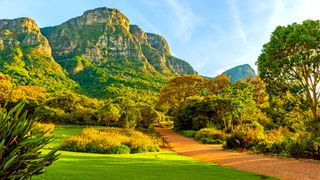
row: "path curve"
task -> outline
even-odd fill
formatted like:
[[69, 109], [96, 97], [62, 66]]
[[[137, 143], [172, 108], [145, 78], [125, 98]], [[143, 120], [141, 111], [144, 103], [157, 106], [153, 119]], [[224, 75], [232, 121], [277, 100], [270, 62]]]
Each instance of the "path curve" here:
[[165, 140], [171, 149], [179, 154], [187, 156], [198, 159], [202, 161], [215, 163], [224, 166], [226, 166], [245, 171], [255, 172], [261, 174], [278, 178], [292, 180], [313, 180], [320, 179], [320, 161], [308, 160], [282, 159], [260, 155], [251, 155], [247, 153], [243, 153], [231, 151], [224, 151], [221, 145], [207, 145], [201, 144], [194, 140], [183, 136], [172, 131], [173, 130], [162, 128], [156, 128], [156, 130]]

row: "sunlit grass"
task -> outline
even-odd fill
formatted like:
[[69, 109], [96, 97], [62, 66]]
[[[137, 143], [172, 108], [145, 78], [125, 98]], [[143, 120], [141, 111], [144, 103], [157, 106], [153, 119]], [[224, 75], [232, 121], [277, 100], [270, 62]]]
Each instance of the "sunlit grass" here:
[[190, 158], [178, 155], [172, 152], [149, 153], [118, 155], [106, 155], [86, 153], [62, 152], [61, 158], [50, 167], [46, 169], [44, 174], [35, 179], [113, 179], [117, 180], [130, 179], [135, 179], [139, 180], [144, 179], [179, 179], [183, 180], [188, 179], [245, 179], [243, 180], [252, 179], [261, 179], [263, 176], [231, 169], [226, 167], [223, 167], [208, 163], [204, 163]]
[[[181, 179], [197, 179], [201, 180], [210, 179], [241, 179], [245, 180], [249, 179], [265, 179], [266, 177], [252, 173], [244, 172], [237, 170], [208, 163], [204, 163], [188, 157], [178, 155], [173, 152], [161, 152], [132, 154], [110, 155], [99, 154], [82, 153], [60, 151], [61, 155], [58, 160], [51, 166], [45, 169], [45, 173], [32, 179], [49, 179], [58, 180], [69, 179], [73, 180], [86, 179], [104, 179], [125, 180], [123, 179], [138, 180], [145, 179], [150, 180], [157, 179], [162, 180]], [[65, 136], [79, 134], [84, 127], [84, 126], [56, 126], [55, 133], [56, 137], [50, 146], [61, 145], [61, 144]]]
[[65, 138], [69, 136], [76, 135], [80, 134], [83, 128], [87, 127], [86, 126], [74, 125], [56, 125], [54, 131], [54, 135], [51, 141], [46, 147], [47, 148], [51, 148], [56, 147], [62, 145]]

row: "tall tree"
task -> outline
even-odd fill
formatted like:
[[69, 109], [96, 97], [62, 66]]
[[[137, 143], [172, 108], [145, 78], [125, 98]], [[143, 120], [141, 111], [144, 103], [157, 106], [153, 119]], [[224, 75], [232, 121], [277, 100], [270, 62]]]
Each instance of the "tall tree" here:
[[272, 34], [270, 41], [263, 46], [262, 53], [257, 60], [258, 69], [260, 77], [267, 83], [269, 92], [274, 93], [276, 92], [273, 90], [289, 90], [299, 96], [302, 100], [306, 100], [311, 110], [314, 120], [320, 121], [317, 110], [319, 105], [320, 77], [320, 21], [307, 20], [300, 24], [295, 23], [286, 27], [282, 26], [277, 27], [275, 31]]

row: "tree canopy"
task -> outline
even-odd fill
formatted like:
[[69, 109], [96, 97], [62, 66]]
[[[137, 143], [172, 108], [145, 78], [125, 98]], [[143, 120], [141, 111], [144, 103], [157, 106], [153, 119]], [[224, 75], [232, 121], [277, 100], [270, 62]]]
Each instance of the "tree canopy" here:
[[297, 95], [303, 100], [306, 100], [311, 110], [314, 120], [318, 119], [319, 116], [317, 111], [319, 104], [320, 88], [319, 90], [320, 76], [320, 21], [307, 20], [300, 24], [294, 23], [287, 26], [280, 26], [273, 32], [270, 41], [262, 48], [262, 53], [259, 57], [257, 62], [259, 74], [263, 80], [267, 83], [268, 87], [269, 93], [273, 94], [277, 91], [280, 92], [289, 91]]

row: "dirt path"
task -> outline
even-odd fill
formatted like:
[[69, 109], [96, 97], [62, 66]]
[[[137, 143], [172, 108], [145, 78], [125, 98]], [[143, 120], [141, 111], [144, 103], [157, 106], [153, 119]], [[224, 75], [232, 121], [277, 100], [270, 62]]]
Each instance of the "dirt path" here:
[[259, 155], [251, 155], [246, 153], [242, 153], [230, 151], [223, 151], [222, 146], [220, 145], [207, 145], [201, 144], [189, 138], [184, 137], [176, 133], [169, 129], [157, 128], [156, 130], [165, 140], [172, 149], [179, 154], [191, 157], [207, 162], [211, 162], [241, 170], [248, 171], [275, 177], [283, 179], [298, 180], [311, 180], [320, 179], [320, 161], [306, 160], [282, 159]]

